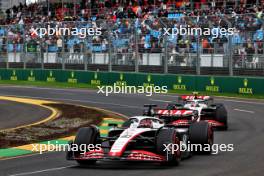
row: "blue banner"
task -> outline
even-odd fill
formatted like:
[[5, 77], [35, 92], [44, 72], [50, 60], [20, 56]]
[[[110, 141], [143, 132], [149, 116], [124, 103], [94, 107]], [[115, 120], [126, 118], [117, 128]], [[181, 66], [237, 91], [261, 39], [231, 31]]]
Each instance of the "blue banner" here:
[[185, 16], [183, 15], [185, 14], [180, 13], [176, 13], [172, 14], [168, 14], [168, 18], [171, 19], [181, 20], [179, 19]]

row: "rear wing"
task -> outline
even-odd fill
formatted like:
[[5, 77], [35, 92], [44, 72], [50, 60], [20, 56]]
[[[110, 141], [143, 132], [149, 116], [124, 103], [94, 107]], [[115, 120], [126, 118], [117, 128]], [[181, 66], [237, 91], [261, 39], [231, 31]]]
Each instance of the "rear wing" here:
[[191, 95], [183, 95], [179, 97], [179, 101], [182, 100], [182, 101], [193, 100], [198, 100], [196, 99], [205, 100], [213, 100], [213, 98], [209, 96], [205, 96]]
[[158, 116], [158, 118], [163, 119], [165, 124], [169, 124], [174, 121], [177, 120], [192, 120], [197, 117], [198, 117], [198, 111], [194, 110], [189, 110], [185, 109], [181, 110], [176, 110], [160, 109], [156, 109], [155, 112], [155, 116]]
[[155, 104], [144, 104], [144, 107], [148, 108], [143, 111], [143, 116], [154, 116], [154, 108], [158, 106]]
[[195, 111], [193, 110], [186, 109], [176, 110], [160, 109], [155, 109], [154, 111], [155, 115], [164, 116], [184, 116], [182, 117], [187, 116], [194, 115], [195, 113]]

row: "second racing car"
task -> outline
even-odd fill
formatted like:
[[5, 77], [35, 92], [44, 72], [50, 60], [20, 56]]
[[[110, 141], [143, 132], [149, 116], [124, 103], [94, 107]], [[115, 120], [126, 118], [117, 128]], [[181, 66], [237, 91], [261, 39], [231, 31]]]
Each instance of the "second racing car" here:
[[194, 95], [186, 95], [180, 96], [178, 102], [176, 103], [169, 103], [166, 108], [168, 110], [193, 110], [197, 111], [199, 117], [198, 121], [206, 121], [211, 124], [214, 128], [225, 130], [229, 129], [228, 128], [228, 116], [227, 111], [225, 107], [222, 103], [214, 103], [213, 98], [209, 96], [203, 96], [199, 95], [196, 93], [192, 94]]

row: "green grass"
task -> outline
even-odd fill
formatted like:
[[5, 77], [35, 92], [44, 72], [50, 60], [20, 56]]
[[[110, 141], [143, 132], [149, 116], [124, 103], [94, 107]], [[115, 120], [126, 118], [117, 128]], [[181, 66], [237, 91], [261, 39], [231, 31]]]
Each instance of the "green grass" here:
[[44, 87], [67, 88], [82, 88], [95, 89], [98, 87], [90, 85], [89, 84], [81, 83], [76, 84], [74, 83], [72, 83], [57, 82], [53, 82], [35, 81], [18, 81], [4, 80], [0, 80], [0, 85], [14, 85], [29, 86]]
[[[90, 89], [98, 89], [96, 88], [98, 87], [83, 83], [74, 84], [74, 83], [53, 82], [46, 82], [36, 81], [32, 82], [28, 81], [18, 81], [4, 80], [0, 80], [0, 85], [13, 85], [30, 86], [43, 87], [62, 88], [71, 88]], [[206, 91], [202, 92], [199, 92], [199, 94], [213, 96], [219, 96], [232, 97], [250, 99], [264, 99], [264, 95], [260, 95], [256, 94], [252, 95], [244, 94], [226, 93], [204, 92]], [[169, 93], [182, 95], [183, 94], [192, 94], [193, 91], [172, 90], [171, 90], [169, 90]]]

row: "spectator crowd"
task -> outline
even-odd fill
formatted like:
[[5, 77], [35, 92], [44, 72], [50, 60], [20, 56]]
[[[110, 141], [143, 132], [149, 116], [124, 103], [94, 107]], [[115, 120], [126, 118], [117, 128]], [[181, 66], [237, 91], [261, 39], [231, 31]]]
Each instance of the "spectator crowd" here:
[[[209, 1], [203, 0], [198, 1], [178, 0], [107, 0], [105, 1], [99, 0], [97, 1], [81, 1], [81, 3], [51, 3], [48, 5], [45, 3], [21, 4], [5, 11], [0, 21], [0, 53], [9, 52], [20, 52], [24, 51], [31, 52], [43, 51], [54, 52], [68, 52], [72, 53], [87, 52], [109, 52], [109, 50], [114, 53], [133, 53], [137, 48], [139, 53], [163, 53], [166, 45], [168, 52], [177, 55], [184, 55], [187, 53], [215, 53], [228, 54], [231, 45], [234, 57], [234, 62], [239, 63], [243, 58], [250, 62], [255, 54], [263, 55], [264, 50], [263, 11], [263, 4], [261, 1], [233, 0], [226, 1], [220, 0], [213, 0]], [[32, 34], [32, 29], [42, 27], [46, 29], [48, 25], [69, 28], [84, 28], [82, 27], [102, 28], [103, 33], [99, 36], [90, 36], [83, 38], [76, 36], [67, 35], [63, 36], [60, 35], [40, 37]], [[235, 28], [235, 33], [231, 36], [221, 35], [216, 38], [209, 36], [200, 36], [196, 35], [188, 36], [180, 36], [182, 35], [164, 37], [160, 29], [165, 28], [174, 28], [181, 26], [189, 26], [193, 28], [209, 28], [217, 30], [221, 28]]]

